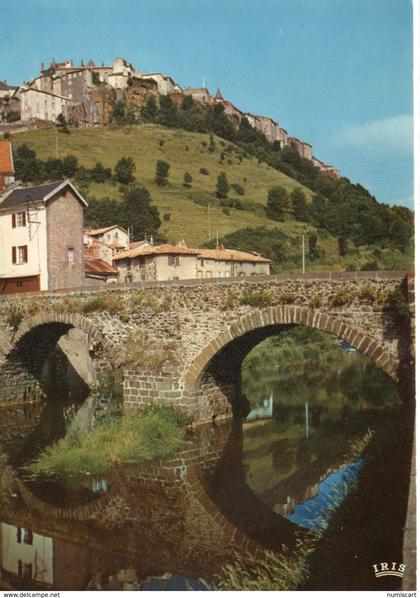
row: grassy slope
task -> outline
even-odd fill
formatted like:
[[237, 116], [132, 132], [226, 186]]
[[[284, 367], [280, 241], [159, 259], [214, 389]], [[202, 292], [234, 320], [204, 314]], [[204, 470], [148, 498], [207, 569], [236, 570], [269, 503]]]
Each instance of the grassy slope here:
[[[236, 152], [232, 155], [226, 155], [224, 164], [219, 162], [221, 151], [225, 150], [228, 143], [216, 138], [217, 150], [212, 154], [201, 144], [209, 141], [209, 135], [165, 128], [155, 125], [137, 125], [137, 126], [118, 128], [72, 129], [70, 135], [58, 134], [54, 127], [15, 134], [12, 139], [14, 146], [24, 143], [35, 149], [39, 158], [44, 159], [55, 155], [56, 141], [58, 136], [60, 158], [70, 153], [78, 156], [79, 164], [90, 169], [98, 159], [107, 167], [113, 168], [120, 157], [129, 155], [135, 160], [137, 181], [147, 187], [162, 216], [170, 212], [170, 220], [162, 223], [162, 232], [173, 242], [183, 239], [192, 247], [208, 241], [208, 208], [194, 203], [194, 199], [215, 201], [214, 191], [218, 174], [222, 171], [226, 172], [229, 183], [238, 183], [245, 188], [245, 196], [238, 196], [234, 190], [230, 190], [230, 197], [239, 199], [249, 205], [254, 210], [241, 210], [231, 209], [229, 215], [223, 213], [222, 208], [217, 206], [211, 207], [211, 237], [222, 236], [244, 227], [266, 226], [280, 229], [294, 241], [294, 254], [302, 234], [316, 230], [310, 225], [297, 222], [290, 217], [281, 223], [267, 219], [264, 210], [268, 189], [276, 185], [283, 185], [289, 192], [296, 186], [301, 187], [309, 199], [313, 193], [289, 177], [252, 158], [245, 158], [240, 163]], [[324, 231], [318, 231], [318, 246], [325, 251], [325, 256], [314, 265], [308, 264], [308, 269], [343, 269], [350, 264], [356, 267], [373, 258], [369, 250], [359, 249], [356, 253], [343, 259], [338, 256], [336, 239]], [[91, 185], [87, 194], [92, 197], [119, 197], [119, 186], [111, 183]], [[169, 184], [161, 189], [154, 182], [156, 162], [159, 158], [170, 163]], [[183, 175], [187, 171], [194, 177], [191, 188], [183, 187]], [[209, 176], [199, 174], [199, 168], [208, 168]], [[405, 265], [392, 262], [387, 267], [398, 268]], [[164, 143], [162, 148], [158, 142], [162, 139]]]

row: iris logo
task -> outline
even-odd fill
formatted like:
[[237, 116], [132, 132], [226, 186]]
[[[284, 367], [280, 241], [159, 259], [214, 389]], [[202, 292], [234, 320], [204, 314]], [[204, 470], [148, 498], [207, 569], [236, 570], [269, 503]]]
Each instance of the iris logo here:
[[390, 563], [384, 562], [385, 563], [374, 564], [373, 566], [375, 577], [379, 578], [386, 576], [394, 576], [402, 578], [406, 567], [406, 565], [402, 563], [399, 564], [395, 562]]

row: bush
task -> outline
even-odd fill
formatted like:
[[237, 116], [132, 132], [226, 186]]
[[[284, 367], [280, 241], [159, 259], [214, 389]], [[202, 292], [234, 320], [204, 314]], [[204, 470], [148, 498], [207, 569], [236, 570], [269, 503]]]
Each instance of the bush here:
[[199, 171], [200, 174], [205, 175], [209, 175], [209, 173], [208, 169], [204, 168], [200, 168]]
[[239, 300], [240, 304], [244, 305], [248, 305], [258, 307], [263, 307], [271, 305], [273, 300], [272, 293], [264, 291], [254, 293], [250, 292], [246, 292], [241, 296]]
[[289, 304], [295, 302], [297, 297], [294, 293], [290, 292], [284, 292], [279, 295], [279, 302], [285, 304]]
[[322, 299], [320, 295], [318, 294], [316, 294], [312, 296], [310, 302], [310, 306], [314, 308], [319, 308], [322, 304]]
[[18, 329], [24, 317], [23, 311], [19, 308], [13, 305], [8, 311], [6, 317], [6, 321], [9, 327], [10, 327], [15, 331]]
[[237, 194], [243, 196], [245, 193], [244, 187], [237, 183], [232, 183], [231, 186], [236, 192]]
[[170, 166], [167, 162], [162, 160], [158, 160], [156, 166], [155, 183], [159, 186], [164, 186], [168, 184], [168, 175]]
[[227, 198], [227, 197], [229, 190], [229, 186], [227, 178], [225, 173], [221, 172], [218, 176], [216, 188], [216, 196], [221, 199]]
[[410, 314], [409, 311], [409, 306], [403, 293], [401, 289], [397, 288], [389, 292], [386, 301], [386, 309], [394, 319], [398, 322], [403, 322], [408, 320]]
[[185, 172], [184, 174], [183, 181], [183, 186], [189, 188], [191, 187], [192, 180], [193, 180], [191, 175], [189, 172]]
[[343, 289], [338, 289], [338, 291], [330, 298], [330, 302], [332, 306], [336, 306], [337, 307], [346, 305], [352, 302], [353, 298], [353, 294], [349, 291], [347, 289], [341, 288]]
[[171, 212], [168, 212], [163, 214], [163, 221], [168, 222], [170, 221], [171, 217]]
[[134, 174], [136, 167], [132, 158], [130, 157], [122, 157], [117, 163], [115, 167], [115, 177], [116, 181], [120, 183], [125, 185], [130, 183], [135, 180]]

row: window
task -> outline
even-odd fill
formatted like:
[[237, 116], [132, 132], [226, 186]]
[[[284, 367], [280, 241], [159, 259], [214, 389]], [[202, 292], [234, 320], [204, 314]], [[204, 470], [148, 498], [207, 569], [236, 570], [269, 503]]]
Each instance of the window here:
[[172, 266], [179, 266], [179, 256], [175, 255], [169, 255], [168, 258], [168, 264]]
[[204, 267], [204, 259], [201, 259], [200, 262], [201, 267]]
[[68, 263], [71, 264], [75, 264], [75, 252], [74, 248], [70, 247], [68, 249]]
[[23, 264], [28, 262], [28, 249], [26, 245], [24, 246], [12, 247], [12, 263], [15, 264]]
[[26, 215], [25, 211], [24, 211], [12, 214], [12, 228], [21, 227], [27, 226], [26, 225]]

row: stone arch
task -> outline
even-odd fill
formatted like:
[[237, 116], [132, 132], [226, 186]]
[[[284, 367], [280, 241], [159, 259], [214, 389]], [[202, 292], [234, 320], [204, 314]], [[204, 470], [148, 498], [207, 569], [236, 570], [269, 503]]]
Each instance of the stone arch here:
[[[398, 382], [398, 362], [371, 336], [363, 329], [348, 324], [345, 320], [331, 316], [321, 310], [288, 305], [281, 305], [262, 309], [258, 309], [242, 316], [228, 328], [223, 331], [204, 348], [194, 360], [184, 376], [184, 382], [186, 391], [191, 394], [196, 393], [200, 378], [210, 362], [218, 353], [236, 340], [249, 333], [265, 329], [273, 330], [273, 327], [292, 325], [301, 325], [327, 332], [344, 340], [370, 359], [375, 365], [381, 369], [394, 381]], [[265, 337], [270, 336], [272, 332], [265, 335]]]
[[108, 355], [113, 367], [120, 367], [121, 363], [121, 352], [110, 339], [107, 339], [101, 331], [84, 317], [76, 313], [69, 313], [54, 311], [40, 313], [30, 317], [22, 322], [18, 330], [14, 336], [10, 352], [26, 334], [30, 333], [33, 329], [44, 324], [62, 323], [81, 330], [86, 333], [90, 341], [96, 343], [100, 343]]

